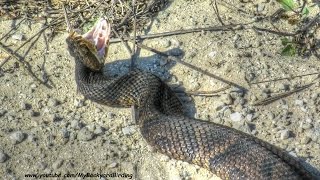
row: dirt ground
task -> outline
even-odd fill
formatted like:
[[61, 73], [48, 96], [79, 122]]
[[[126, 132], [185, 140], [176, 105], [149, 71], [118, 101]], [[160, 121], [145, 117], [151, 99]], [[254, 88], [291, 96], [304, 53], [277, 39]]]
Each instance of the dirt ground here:
[[[74, 62], [66, 49], [67, 32], [61, 32], [46, 46], [42, 35], [32, 47], [26, 46], [17, 52], [30, 64], [35, 76], [41, 79], [46, 76], [48, 86], [40, 84], [29, 75], [27, 70], [13, 58], [4, 65], [0, 78], [0, 169], [1, 179], [34, 179], [24, 176], [28, 174], [46, 174], [77, 175], [77, 179], [82, 179], [80, 174], [91, 173], [92, 177], [87, 179], [218, 179], [214, 174], [200, 167], [172, 159], [153, 151], [142, 137], [138, 127], [132, 122], [130, 109], [109, 108], [86, 100], [77, 91], [74, 76]], [[282, 148], [305, 162], [306, 166], [316, 172], [320, 167], [320, 82], [319, 78], [320, 62], [314, 55], [306, 56], [281, 56], [281, 36], [265, 32], [258, 32], [252, 29], [240, 27], [234, 31], [201, 32], [144, 40], [143, 44], [174, 55], [180, 55], [182, 61], [193, 65], [223, 79], [223, 81], [175, 62], [170, 62], [160, 56], [142, 49], [137, 62], [138, 67], [155, 73], [174, 87], [182, 87], [187, 91], [212, 91], [227, 87], [227, 81], [238, 85], [208, 96], [183, 96], [182, 99], [190, 116], [227, 125], [253, 135]], [[153, 19], [150, 30], [141, 32], [151, 34], [178, 30], [221, 25], [214, 11], [210, 0], [174, 0]], [[257, 16], [265, 17], [269, 16], [279, 9], [280, 5], [273, 1], [260, 0], [246, 3], [223, 1], [219, 3], [220, 16], [225, 24], [250, 24], [244, 27], [256, 26], [266, 28], [272, 28], [268, 19], [256, 22]], [[111, 43], [107, 62], [113, 62], [105, 67], [105, 71], [117, 75], [128, 71], [130, 56], [122, 43]], [[36, 22], [30, 28], [23, 23], [8, 38], [0, 40], [10, 48], [15, 49], [42, 27]], [[281, 93], [288, 92], [311, 83], [315, 83], [309, 87], [269, 104], [258, 106], [253, 105], [260, 100]], [[20, 21], [0, 20], [0, 38]], [[279, 20], [273, 24], [283, 31], [294, 32], [297, 27], [284, 20]], [[316, 5], [310, 11], [310, 17], [320, 10]], [[0, 64], [7, 55], [4, 51], [0, 50]], [[16, 40], [14, 35], [24, 35], [22, 40]], [[98, 174], [106, 174], [106, 178], [93, 177]], [[319, 41], [320, 31], [316, 35]]]

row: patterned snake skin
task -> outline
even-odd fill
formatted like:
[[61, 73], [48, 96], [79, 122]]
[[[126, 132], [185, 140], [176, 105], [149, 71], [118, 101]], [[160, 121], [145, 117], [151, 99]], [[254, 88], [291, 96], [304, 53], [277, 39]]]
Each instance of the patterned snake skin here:
[[[75, 77], [78, 89], [84, 96], [93, 101], [106, 105], [116, 107], [129, 107], [136, 104], [138, 114], [137, 121], [143, 136], [150, 146], [154, 147], [157, 151], [167, 155], [172, 158], [184, 161], [204, 167], [223, 179], [316, 179], [295, 159], [282, 150], [272, 145], [257, 138], [239, 131], [222, 125], [191, 118], [184, 115], [182, 105], [173, 91], [163, 82], [156, 76], [150, 73], [137, 69], [131, 71], [121, 77], [113, 78], [104, 75], [101, 71], [108, 46], [110, 26], [105, 21], [101, 20], [91, 31], [82, 36], [72, 32], [67, 39], [68, 48], [70, 53], [75, 58]], [[100, 26], [102, 32], [96, 32]], [[107, 45], [101, 47], [101, 41]]]

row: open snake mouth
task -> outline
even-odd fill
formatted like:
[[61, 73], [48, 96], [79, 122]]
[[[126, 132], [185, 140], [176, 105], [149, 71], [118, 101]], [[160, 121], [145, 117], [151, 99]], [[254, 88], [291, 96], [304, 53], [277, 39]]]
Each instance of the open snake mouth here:
[[97, 51], [99, 57], [106, 57], [108, 48], [111, 31], [111, 27], [110, 24], [104, 19], [102, 18], [97, 21], [97, 22], [89, 31], [82, 35], [82, 37], [93, 43]]

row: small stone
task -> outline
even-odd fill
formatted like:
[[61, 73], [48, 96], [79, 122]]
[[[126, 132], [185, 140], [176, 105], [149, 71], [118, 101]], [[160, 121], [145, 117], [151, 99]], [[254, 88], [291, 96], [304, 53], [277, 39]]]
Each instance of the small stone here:
[[221, 101], [217, 101], [214, 105], [214, 109], [217, 111], [219, 111], [224, 108], [222, 107], [225, 107], [227, 105], [225, 103]]
[[89, 131], [87, 127], [82, 128], [78, 133], [77, 138], [77, 139], [81, 141], [89, 141], [93, 139], [94, 135], [91, 131]]
[[267, 115], [267, 116], [269, 120], [273, 120], [275, 117], [275, 116], [272, 112], [268, 112]]
[[82, 128], [83, 127], [82, 123], [77, 120], [72, 120], [70, 124], [71, 128], [75, 129], [79, 129], [78, 130]]
[[89, 131], [93, 132], [95, 130], [96, 126], [95, 124], [90, 124], [86, 125], [86, 127]]
[[30, 109], [29, 114], [31, 117], [36, 117], [40, 115], [40, 113], [33, 110], [31, 110]]
[[8, 160], [9, 156], [8, 158], [7, 154], [3, 153], [5, 152], [0, 151], [0, 163], [3, 163]]
[[110, 112], [107, 113], [107, 118], [110, 119], [114, 119], [114, 118], [116, 115], [114, 113]]
[[117, 167], [118, 163], [117, 162], [113, 162], [107, 166], [110, 168], [114, 168]]
[[53, 163], [52, 168], [56, 170], [57, 169], [58, 169], [62, 166], [63, 162], [63, 160], [59, 159], [57, 160]]
[[236, 41], [240, 39], [240, 35], [238, 34], [236, 34], [233, 38], [234, 41]]
[[230, 119], [233, 121], [237, 122], [241, 121], [243, 117], [242, 116], [239, 112], [235, 112], [235, 113], [230, 114]]
[[17, 33], [13, 35], [12, 34], [12, 39], [16, 40], [21, 41], [24, 39], [24, 35], [21, 33]]
[[314, 126], [310, 123], [303, 123], [301, 127], [306, 130], [310, 129]]
[[122, 128], [122, 133], [125, 135], [130, 135], [134, 133], [136, 131], [135, 126], [129, 126]]
[[196, 91], [200, 89], [201, 88], [201, 84], [198, 82], [192, 82], [191, 86], [190, 87], [191, 92], [192, 91]]
[[262, 12], [264, 10], [265, 6], [263, 3], [258, 3], [257, 8], [257, 12]]
[[30, 104], [25, 102], [21, 102], [20, 107], [22, 110], [30, 110], [31, 109], [31, 105]]
[[222, 102], [223, 102], [227, 105], [231, 105], [233, 103], [233, 99], [230, 94], [225, 94], [227, 95], [222, 96]]
[[27, 139], [29, 142], [36, 143], [37, 139], [35, 135], [36, 134], [29, 134]]
[[105, 129], [99, 125], [96, 125], [94, 132], [94, 134], [99, 135], [105, 134], [104, 133]]
[[0, 111], [0, 117], [4, 116], [7, 112], [6, 110], [2, 109]]
[[169, 157], [165, 155], [161, 155], [160, 160], [160, 161], [165, 162], [167, 162], [171, 159]]
[[48, 164], [44, 162], [40, 162], [38, 165], [38, 168], [41, 170], [43, 170], [47, 168]]
[[280, 85], [279, 83], [278, 89], [281, 90], [288, 91], [290, 88], [291, 87], [287, 84], [281, 83]]
[[163, 39], [159, 41], [159, 43], [161, 46], [162, 47], [167, 48], [171, 46], [171, 44], [170, 40], [164, 39]]
[[209, 58], [211, 59], [215, 59], [217, 52], [215, 51], [211, 51], [208, 55]]
[[226, 107], [222, 109], [224, 109], [223, 114], [225, 117], [230, 117], [230, 116], [232, 113], [231, 109], [226, 106], [223, 107]]
[[20, 143], [24, 140], [26, 136], [23, 132], [19, 131], [18, 131], [11, 133], [10, 137], [14, 144], [16, 144]]
[[64, 139], [68, 139], [70, 136], [70, 132], [66, 129], [68, 128], [62, 128], [61, 131], [61, 135]]
[[312, 139], [308, 137], [304, 137], [301, 139], [301, 143], [304, 144], [308, 144], [311, 140]]
[[175, 39], [171, 39], [170, 42], [170, 43], [173, 47], [177, 48], [181, 46], [181, 42], [179, 42], [179, 41]]
[[61, 116], [60, 118], [58, 114], [51, 114], [50, 116], [49, 114], [49, 119], [54, 122], [56, 122], [62, 120]]
[[84, 101], [80, 99], [75, 99], [74, 101], [74, 105], [76, 108], [80, 108], [80, 107], [84, 106]]
[[290, 136], [290, 131], [286, 129], [284, 131], [283, 129], [280, 133], [280, 139], [283, 140], [288, 139]]
[[247, 73], [245, 77], [248, 82], [252, 82], [256, 77], [257, 76], [253, 73], [248, 73], [248, 75]]
[[59, 105], [60, 103], [57, 99], [53, 98], [50, 98], [48, 102], [48, 106], [53, 107], [55, 107]]
[[295, 100], [295, 105], [299, 106], [303, 106], [304, 104], [303, 100]]
[[250, 123], [252, 121], [254, 116], [252, 115], [254, 114], [247, 114], [246, 118]]

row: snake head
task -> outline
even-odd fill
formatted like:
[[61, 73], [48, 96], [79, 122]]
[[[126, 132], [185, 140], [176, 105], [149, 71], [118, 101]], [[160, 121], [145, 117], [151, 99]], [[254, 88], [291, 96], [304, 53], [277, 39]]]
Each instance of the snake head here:
[[111, 30], [110, 24], [106, 20], [101, 18], [97, 22], [89, 31], [82, 35], [74, 31], [70, 32], [70, 33], [66, 40], [70, 54], [74, 57], [76, 61], [80, 61], [87, 67], [91, 69], [96, 71], [100, 70], [103, 66], [105, 59], [107, 55]]

